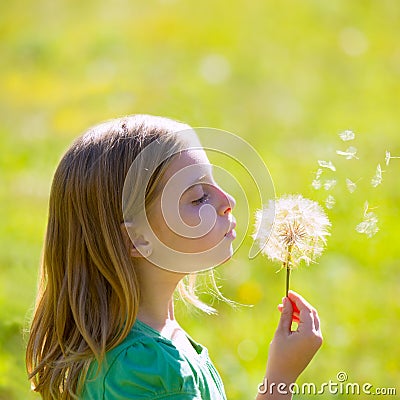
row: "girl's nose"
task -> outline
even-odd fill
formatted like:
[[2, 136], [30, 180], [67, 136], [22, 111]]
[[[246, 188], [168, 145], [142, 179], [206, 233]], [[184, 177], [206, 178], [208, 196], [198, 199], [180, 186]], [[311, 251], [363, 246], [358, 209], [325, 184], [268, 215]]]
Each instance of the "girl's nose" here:
[[236, 205], [236, 202], [233, 196], [227, 193], [226, 194], [228, 199], [229, 205], [229, 206], [225, 212], [225, 213], [230, 212], [231, 212]]
[[233, 208], [235, 207], [236, 203], [235, 199], [229, 194], [220, 189], [221, 197], [222, 197], [221, 202], [220, 211], [222, 216], [229, 213], [232, 212]]

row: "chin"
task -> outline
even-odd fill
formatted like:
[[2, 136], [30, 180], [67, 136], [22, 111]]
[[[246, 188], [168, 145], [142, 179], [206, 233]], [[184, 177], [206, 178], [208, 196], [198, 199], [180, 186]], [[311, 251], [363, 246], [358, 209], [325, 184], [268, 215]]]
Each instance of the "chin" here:
[[225, 263], [231, 259], [234, 253], [232, 244], [230, 244], [229, 248], [225, 254], [221, 256], [219, 263], [216, 265], [221, 265]]

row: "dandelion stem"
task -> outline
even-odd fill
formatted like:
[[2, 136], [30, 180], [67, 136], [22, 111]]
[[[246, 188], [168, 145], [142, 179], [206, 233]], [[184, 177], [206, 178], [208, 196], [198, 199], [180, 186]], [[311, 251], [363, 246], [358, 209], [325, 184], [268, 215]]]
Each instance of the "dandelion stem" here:
[[293, 244], [291, 244], [287, 246], [287, 255], [286, 259], [284, 263], [284, 267], [286, 268], [286, 298], [288, 295], [290, 278], [291, 264], [291, 254], [292, 252]]
[[286, 298], [288, 295], [289, 288], [290, 274], [290, 267], [287, 266], [286, 269]]

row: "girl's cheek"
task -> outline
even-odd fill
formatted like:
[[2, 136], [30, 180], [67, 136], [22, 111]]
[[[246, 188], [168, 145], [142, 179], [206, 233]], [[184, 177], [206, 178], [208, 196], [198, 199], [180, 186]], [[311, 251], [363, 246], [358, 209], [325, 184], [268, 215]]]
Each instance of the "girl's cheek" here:
[[[198, 227], [200, 232], [207, 232], [207, 236], [208, 235], [219, 237], [222, 231], [226, 228], [224, 224], [220, 222], [216, 212], [212, 212], [209, 208], [200, 213], [201, 206], [191, 206], [180, 207], [180, 217], [181, 221], [178, 220], [178, 224], [182, 224], [182, 221], [186, 225], [192, 227]], [[190, 237], [186, 235], [181, 235], [189, 239]], [[185, 232], [184, 226], [181, 232]]]
[[187, 225], [192, 226], [196, 226], [201, 222], [200, 215], [200, 207], [188, 206], [180, 210], [180, 216], [183, 222]]

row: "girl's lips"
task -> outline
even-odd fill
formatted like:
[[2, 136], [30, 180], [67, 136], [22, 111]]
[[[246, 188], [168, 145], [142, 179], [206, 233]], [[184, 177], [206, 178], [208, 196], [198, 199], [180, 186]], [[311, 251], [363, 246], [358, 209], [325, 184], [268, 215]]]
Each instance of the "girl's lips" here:
[[225, 234], [225, 237], [233, 239], [237, 238], [236, 237], [236, 231], [233, 229], [230, 230], [230, 231]]
[[236, 233], [235, 229], [236, 225], [236, 221], [232, 221], [232, 223], [231, 223], [229, 228], [230, 230], [224, 235], [225, 237], [234, 238], [232, 239], [236, 238]]

